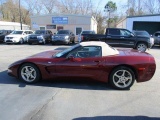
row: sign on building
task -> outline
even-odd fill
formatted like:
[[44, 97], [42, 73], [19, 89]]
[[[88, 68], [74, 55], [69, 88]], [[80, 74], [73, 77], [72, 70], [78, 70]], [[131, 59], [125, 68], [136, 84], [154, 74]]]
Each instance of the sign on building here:
[[68, 17], [52, 17], [52, 24], [68, 24]]

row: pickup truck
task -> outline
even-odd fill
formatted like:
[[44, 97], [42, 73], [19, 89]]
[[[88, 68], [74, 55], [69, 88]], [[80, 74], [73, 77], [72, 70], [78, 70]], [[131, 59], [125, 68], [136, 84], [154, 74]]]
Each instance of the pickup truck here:
[[141, 36], [137, 36], [133, 34], [133, 33], [126, 29], [116, 28], [107, 28], [105, 33], [104, 35], [102, 34], [83, 34], [83, 36], [81, 36], [81, 42], [88, 41], [101, 41], [105, 42], [111, 46], [116, 47], [124, 47], [136, 49], [139, 51], [145, 52], [147, 48], [151, 48], [151, 42], [149, 37]]

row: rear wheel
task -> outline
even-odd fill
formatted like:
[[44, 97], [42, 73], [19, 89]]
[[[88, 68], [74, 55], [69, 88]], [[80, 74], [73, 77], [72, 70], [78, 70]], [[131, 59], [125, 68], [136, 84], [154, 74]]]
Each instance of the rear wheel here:
[[116, 68], [111, 72], [110, 77], [110, 82], [113, 87], [117, 89], [123, 90], [128, 89], [132, 86], [135, 80], [135, 76], [133, 71], [129, 68], [127, 67], [121, 66]]
[[40, 80], [40, 78], [41, 78], [39, 69], [33, 64], [29, 63], [25, 63], [27, 64], [24, 64], [20, 67], [19, 72], [19, 76], [20, 80], [21, 80], [27, 83], [34, 83]]
[[145, 52], [147, 48], [147, 45], [144, 43], [138, 43], [136, 47], [137, 50], [140, 51]]

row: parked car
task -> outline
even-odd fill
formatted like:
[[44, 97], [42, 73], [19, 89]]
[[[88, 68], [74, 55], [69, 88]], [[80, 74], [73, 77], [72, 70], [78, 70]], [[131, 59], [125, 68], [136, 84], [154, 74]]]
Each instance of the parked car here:
[[5, 36], [11, 33], [13, 31], [11, 30], [0, 30], [0, 43], [3, 43], [4, 41]]
[[53, 46], [55, 44], [68, 44], [72, 43], [70, 42], [75, 43], [75, 36], [72, 31], [68, 30], [60, 30], [56, 33], [58, 34], [53, 35], [52, 38], [52, 42]]
[[150, 38], [143, 36], [135, 36], [133, 33], [126, 29], [116, 28], [108, 28], [107, 27], [106, 32], [103, 36], [103, 34], [84, 34], [83, 36], [83, 40], [82, 38], [81, 42], [86, 41], [101, 41], [105, 42], [114, 47], [124, 47], [136, 49], [140, 51], [146, 51], [147, 47], [149, 50], [151, 47], [151, 43]]
[[78, 42], [81, 42], [82, 39], [86, 39], [83, 37], [86, 37], [82, 35], [87, 34], [96, 34], [95, 31], [91, 30], [85, 30], [81, 32], [78, 37]]
[[155, 45], [160, 45], [160, 31], [158, 31], [153, 34], [154, 42]]
[[52, 34], [53, 35], [51, 31], [49, 30], [36, 30], [33, 34], [29, 35], [28, 40], [28, 44], [30, 44], [30, 45], [34, 43], [40, 44], [38, 43], [43, 44], [50, 43], [52, 38]]
[[97, 41], [93, 42], [82, 42], [62, 51], [58, 50], [54, 50], [42, 52], [19, 61], [15, 62], [8, 67], [8, 74], [15, 77], [20, 79], [25, 82], [30, 83], [34, 83], [42, 79], [43, 80], [51, 79], [52, 80], [57, 77], [64, 78], [68, 77], [69, 78], [74, 78], [76, 81], [76, 78], [91, 78], [91, 79], [107, 83], [108, 82], [114, 87], [118, 89], [129, 89], [133, 84], [135, 80], [138, 82], [144, 82], [150, 80], [153, 76], [155, 72], [156, 67], [155, 60], [153, 56], [145, 52], [140, 52], [136, 50], [124, 49], [116, 49], [111, 47], [104, 42]]
[[150, 38], [150, 41], [152, 47], [154, 44], [154, 39], [147, 31], [137, 30], [132, 32], [137, 36], [144, 36]]
[[32, 34], [34, 32], [31, 30], [14, 30], [12, 33], [6, 36], [5, 37], [5, 41], [4, 39], [5, 43], [9, 44], [7, 43], [18, 43], [22, 44], [26, 42], [27, 42], [28, 38], [28, 35]]

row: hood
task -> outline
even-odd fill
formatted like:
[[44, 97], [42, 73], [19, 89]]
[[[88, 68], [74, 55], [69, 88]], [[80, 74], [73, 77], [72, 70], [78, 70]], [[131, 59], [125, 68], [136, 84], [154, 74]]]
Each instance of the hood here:
[[60, 36], [61, 37], [69, 36], [69, 34], [57, 34], [53, 36], [58, 37]]
[[40, 36], [44, 36], [44, 34], [32, 34], [28, 36], [36, 36], [34, 37]]
[[150, 54], [145, 52], [141, 52], [137, 50], [131, 49], [118, 49], [119, 53], [119, 55], [124, 56], [149, 56]]
[[136, 35], [137, 38], [146, 39], [151, 38], [148, 36], [149, 37], [145, 36]]
[[10, 34], [5, 37], [22, 37], [24, 35], [18, 34]]
[[62, 50], [50, 50], [52, 51], [47, 51], [36, 54], [29, 57], [27, 58], [51, 58], [59, 52]]

